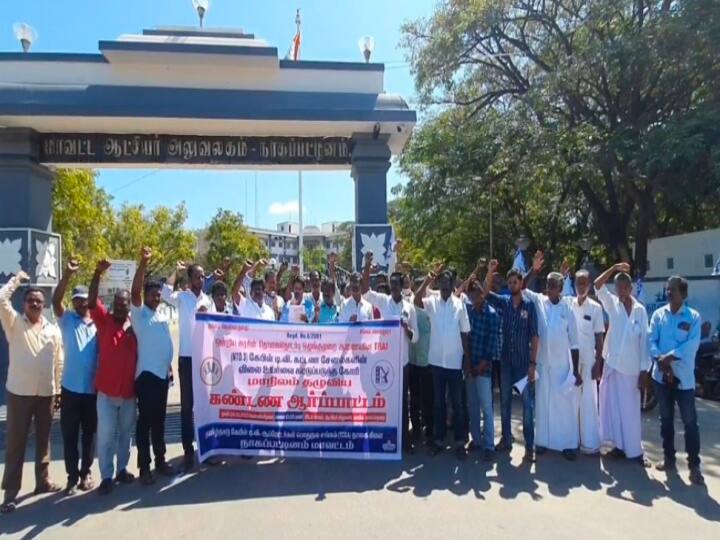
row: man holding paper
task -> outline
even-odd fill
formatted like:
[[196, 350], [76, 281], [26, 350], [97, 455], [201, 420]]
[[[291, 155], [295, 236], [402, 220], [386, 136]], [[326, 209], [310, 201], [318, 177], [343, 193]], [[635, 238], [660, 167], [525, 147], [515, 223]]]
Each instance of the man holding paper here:
[[534, 418], [536, 363], [538, 348], [538, 331], [536, 311], [534, 303], [523, 296], [523, 275], [516, 269], [509, 270], [506, 277], [511, 296], [497, 294], [491, 290], [499, 264], [497, 260], [491, 260], [488, 265], [488, 272], [486, 278], [487, 302], [499, 311], [502, 321], [502, 347], [500, 367], [501, 412], [502, 440], [495, 446], [496, 451], [507, 452], [511, 451], [513, 440], [511, 428], [512, 394], [513, 385], [524, 379], [527, 381], [521, 393], [523, 408], [523, 434], [525, 445], [525, 462], [534, 462]]
[[[585, 270], [578, 270], [575, 275], [575, 283], [576, 297], [563, 297], [569, 304], [575, 317], [580, 355], [580, 372], [583, 382], [580, 388], [579, 418], [580, 438], [580, 448], [582, 453], [589, 454], [597, 454], [600, 450], [600, 442], [597, 381], [600, 377], [602, 362], [602, 353], [605, 328], [602, 308], [599, 303], [588, 297], [591, 287], [590, 274]], [[564, 262], [561, 274], [568, 276], [569, 266]], [[565, 277], [566, 285], [570, 277]], [[566, 286], [566, 290], [571, 288]]]

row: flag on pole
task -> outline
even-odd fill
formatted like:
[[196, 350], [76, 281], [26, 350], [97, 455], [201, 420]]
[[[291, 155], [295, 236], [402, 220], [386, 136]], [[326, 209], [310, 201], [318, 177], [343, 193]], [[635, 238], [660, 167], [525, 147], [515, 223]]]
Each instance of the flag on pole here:
[[513, 264], [513, 268], [525, 274], [528, 270], [527, 266], [525, 262], [524, 251], [518, 248], [514, 256]]
[[301, 43], [301, 26], [300, 9], [298, 8], [296, 12], [296, 16], [295, 20], [296, 26], [296, 33], [292, 41], [289, 52], [288, 57], [295, 61], [299, 60]]

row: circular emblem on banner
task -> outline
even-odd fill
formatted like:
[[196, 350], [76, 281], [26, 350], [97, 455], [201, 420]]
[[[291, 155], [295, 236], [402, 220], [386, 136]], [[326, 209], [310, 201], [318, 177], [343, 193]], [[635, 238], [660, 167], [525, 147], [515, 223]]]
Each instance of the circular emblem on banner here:
[[371, 376], [371, 382], [376, 389], [380, 391], [384, 391], [389, 389], [393, 383], [394, 379], [394, 372], [391, 364], [384, 360], [380, 360], [373, 365]]
[[208, 386], [214, 386], [218, 384], [222, 376], [222, 367], [219, 361], [211, 356], [202, 361], [200, 368], [200, 377], [204, 384]]

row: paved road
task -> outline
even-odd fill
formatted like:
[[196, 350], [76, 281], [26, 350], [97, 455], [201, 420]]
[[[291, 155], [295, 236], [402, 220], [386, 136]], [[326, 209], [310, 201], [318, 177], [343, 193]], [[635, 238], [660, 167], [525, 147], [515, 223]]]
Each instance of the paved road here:
[[[164, 538], [275, 538], [350, 539], [501, 538], [566, 539], [611, 537], [655, 540], [678, 534], [685, 539], [720, 539], [720, 404], [698, 400], [707, 488], [689, 486], [684, 465], [674, 477], [634, 466], [585, 456], [570, 464], [557, 455], [546, 455], [531, 469], [521, 463], [522, 449], [518, 446], [510, 456], [489, 465], [472, 456], [461, 464], [450, 454], [431, 458], [419, 455], [400, 463], [377, 463], [288, 459], [232, 460], [222, 465], [148, 487], [136, 485], [119, 487], [107, 498], [91, 493], [64, 498], [58, 495], [25, 498], [14, 515], [0, 516], [0, 533], [12, 538]], [[643, 419], [648, 457], [659, 459], [658, 428], [654, 414]], [[180, 456], [178, 407], [171, 405], [168, 424], [169, 456]], [[59, 433], [54, 431], [54, 457], [50, 470], [56, 482], [64, 480]], [[32, 453], [28, 452], [24, 473], [23, 493], [33, 489]], [[0, 418], [0, 433], [4, 433], [4, 419]], [[682, 449], [682, 433], [678, 432], [678, 443]]]

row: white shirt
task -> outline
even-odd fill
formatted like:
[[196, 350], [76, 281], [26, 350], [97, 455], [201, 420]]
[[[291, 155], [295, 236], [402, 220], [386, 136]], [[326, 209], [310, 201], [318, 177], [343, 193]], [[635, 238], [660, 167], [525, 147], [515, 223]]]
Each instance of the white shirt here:
[[423, 299], [424, 308], [429, 317], [431, 325], [429, 353], [429, 364], [447, 369], [461, 369], [464, 355], [461, 334], [470, 332], [470, 325], [467, 312], [461, 300], [452, 293], [447, 300], [443, 300], [440, 294], [433, 294]]
[[405, 299], [401, 299], [400, 302], [395, 302], [390, 295], [380, 293], [370, 290], [363, 295], [365, 299], [380, 310], [382, 319], [388, 320], [397, 319], [406, 321], [409, 329], [412, 333], [412, 339], [408, 338], [407, 333], [402, 327], [403, 343], [403, 365], [409, 364], [409, 355], [410, 343], [417, 343], [419, 337], [419, 333], [417, 321], [417, 314], [413, 305]]
[[632, 308], [629, 316], [626, 309], [617, 296], [609, 292], [605, 285], [596, 291], [598, 297], [609, 318], [609, 329], [604, 344], [603, 355], [608, 366], [626, 375], [637, 375], [642, 371], [650, 370], [651, 365], [647, 344], [648, 330], [648, 318], [645, 308], [636, 299], [632, 297]]
[[574, 315], [569, 302], [561, 298], [555, 305], [545, 294], [539, 294], [529, 290], [524, 290], [524, 295], [533, 301], [536, 307], [538, 323], [539, 345], [538, 364], [549, 366], [557, 366], [566, 365], [570, 358], [570, 349], [578, 349], [577, 326]]
[[262, 306], [258, 305], [255, 301], [244, 296], [241, 296], [240, 302], [235, 305], [240, 316], [245, 318], [271, 321], [275, 322], [276, 320], [274, 310], [263, 302]]
[[339, 318], [339, 323], [345, 323], [350, 322], [352, 316], [356, 315], [356, 322], [373, 320], [373, 309], [371, 304], [362, 298], [357, 303], [352, 296], [344, 301], [340, 309]]
[[577, 335], [580, 354], [580, 363], [586, 364], [588, 363], [593, 364], [595, 360], [595, 339], [596, 334], [604, 334], [605, 330], [602, 308], [599, 303], [587, 297], [581, 306], [577, 297], [563, 297], [569, 304], [573, 312], [577, 327]]
[[164, 284], [162, 290], [162, 299], [169, 304], [174, 306], [178, 310], [179, 322], [179, 356], [188, 357], [192, 356], [192, 339], [195, 322], [195, 315], [200, 307], [205, 307], [208, 311], [213, 307], [213, 302], [209, 296], [202, 292], [197, 296], [190, 290], [178, 290], [174, 291], [170, 285]]

